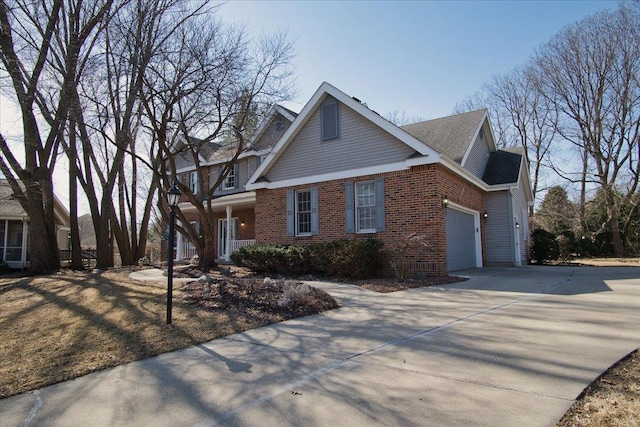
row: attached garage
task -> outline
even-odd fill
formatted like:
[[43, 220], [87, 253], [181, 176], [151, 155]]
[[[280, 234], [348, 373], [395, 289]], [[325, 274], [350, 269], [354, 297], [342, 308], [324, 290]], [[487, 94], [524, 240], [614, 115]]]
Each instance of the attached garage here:
[[477, 250], [476, 234], [475, 215], [450, 207], [446, 210], [446, 231], [448, 271], [453, 271], [478, 267], [477, 261], [478, 257]]

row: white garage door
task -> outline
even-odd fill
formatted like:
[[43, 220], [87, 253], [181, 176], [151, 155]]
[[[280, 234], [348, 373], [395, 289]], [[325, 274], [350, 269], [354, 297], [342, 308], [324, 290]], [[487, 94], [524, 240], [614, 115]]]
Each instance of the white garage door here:
[[476, 267], [475, 221], [473, 215], [453, 209], [449, 207], [446, 212], [446, 230], [448, 270], [453, 271]]

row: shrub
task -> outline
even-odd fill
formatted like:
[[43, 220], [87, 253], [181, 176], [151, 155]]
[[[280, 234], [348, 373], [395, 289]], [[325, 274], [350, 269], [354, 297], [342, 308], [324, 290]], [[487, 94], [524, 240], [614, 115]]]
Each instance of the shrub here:
[[554, 260], [558, 258], [560, 254], [559, 245], [554, 234], [542, 229], [534, 229], [532, 235], [531, 258], [538, 264], [543, 264], [545, 261]]
[[254, 245], [241, 248], [234, 252], [231, 256], [232, 261], [237, 265], [242, 265], [247, 266], [259, 274], [270, 274], [274, 275], [281, 274], [287, 274], [288, 270], [286, 252], [286, 246], [276, 245]]
[[237, 265], [242, 265], [250, 267], [258, 274], [297, 276], [308, 274], [324, 276], [352, 278], [367, 278], [374, 277], [380, 272], [382, 242], [370, 238], [363, 240], [341, 240], [323, 243], [317, 243], [306, 246], [264, 245], [256, 245], [244, 247], [234, 252], [231, 257], [232, 261]]
[[562, 231], [556, 238], [557, 243], [558, 241], [559, 255], [560, 258], [565, 261], [570, 258], [572, 253], [574, 253], [576, 246], [575, 236], [573, 232], [569, 231]]
[[408, 255], [414, 248], [423, 247], [429, 249], [433, 246], [431, 242], [427, 241], [426, 236], [415, 233], [412, 233], [404, 237], [394, 244], [387, 250], [394, 272], [396, 281], [401, 282], [405, 280], [407, 273], [406, 259]]
[[339, 240], [330, 242], [313, 244], [308, 247], [309, 253], [310, 273], [325, 276], [351, 278], [369, 278], [374, 277], [379, 274], [381, 265], [381, 249], [384, 243], [372, 238], [368, 238], [363, 240]]

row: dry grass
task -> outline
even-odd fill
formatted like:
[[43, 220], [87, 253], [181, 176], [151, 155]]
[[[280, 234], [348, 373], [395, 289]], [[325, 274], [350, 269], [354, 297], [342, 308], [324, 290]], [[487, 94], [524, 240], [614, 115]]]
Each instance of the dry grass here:
[[[174, 289], [172, 325], [166, 325], [166, 284], [134, 281], [128, 277], [129, 271], [116, 271], [96, 273], [85, 272], [77, 273], [67, 271], [59, 275], [22, 278], [0, 278], [0, 398], [6, 397], [84, 375], [99, 370], [152, 356], [267, 324], [336, 307], [335, 301], [322, 291], [314, 290], [316, 306], [306, 310], [284, 309], [276, 304], [282, 295], [281, 288], [273, 287], [269, 289], [251, 284], [243, 285], [243, 280], [227, 278], [224, 294], [217, 297], [221, 305], [220, 309], [201, 301], [195, 293], [198, 287], [189, 290], [176, 283]], [[243, 303], [243, 307], [237, 307], [232, 301]]]
[[600, 378], [590, 385], [558, 423], [557, 427], [619, 427], [640, 426], [640, 354], [637, 350], [612, 367]]
[[577, 258], [570, 261], [574, 264], [578, 264], [583, 265], [604, 267], [621, 266], [636, 267], [640, 267], [640, 258], [636, 257], [629, 257], [625, 258]]

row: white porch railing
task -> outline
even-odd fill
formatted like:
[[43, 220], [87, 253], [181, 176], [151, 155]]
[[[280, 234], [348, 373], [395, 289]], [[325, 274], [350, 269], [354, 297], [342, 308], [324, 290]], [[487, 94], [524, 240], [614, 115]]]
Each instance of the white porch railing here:
[[182, 258], [186, 260], [190, 260], [196, 253], [196, 247], [189, 242], [187, 242], [183, 244]]
[[[250, 239], [246, 240], [230, 240], [230, 247], [231, 253], [240, 248], [247, 246], [254, 245], [255, 243], [255, 239]], [[191, 259], [196, 253], [196, 247], [189, 242], [185, 242], [187, 243], [183, 243], [182, 252], [182, 259], [187, 260]], [[220, 256], [224, 258], [224, 255]]]
[[236, 250], [246, 246], [250, 246], [255, 244], [255, 239], [250, 239], [248, 240], [231, 240], [230, 243], [230, 248], [232, 254], [235, 250]]

